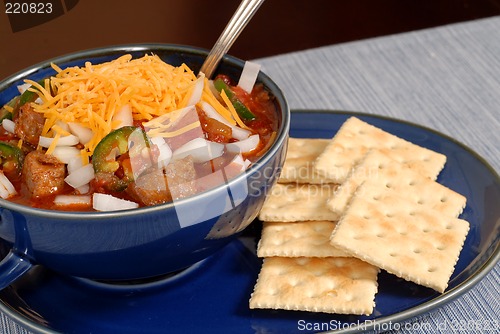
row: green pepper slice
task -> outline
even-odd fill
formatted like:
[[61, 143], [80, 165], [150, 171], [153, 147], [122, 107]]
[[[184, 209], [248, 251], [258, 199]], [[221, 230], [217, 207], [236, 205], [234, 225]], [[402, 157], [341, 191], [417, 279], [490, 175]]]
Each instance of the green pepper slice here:
[[[29, 90], [32, 89], [38, 90], [37, 89], [36, 87], [32, 85], [27, 89], [19, 96], [8, 103], [15, 102], [15, 104], [11, 106], [13, 107], [12, 117], [15, 118], [18, 112], [20, 107], [21, 107], [27, 103], [33, 102], [38, 98], [38, 94], [35, 92]], [[42, 79], [37, 82], [43, 87], [45, 83], [45, 79]], [[12, 101], [15, 99], [17, 101]]]
[[[105, 177], [108, 181], [106, 185], [107, 189], [113, 191], [123, 191], [127, 186], [131, 182], [135, 179], [135, 175], [141, 172], [150, 165], [146, 162], [141, 160], [142, 149], [149, 148], [151, 144], [147, 136], [142, 128], [131, 126], [125, 126], [111, 132], [100, 141], [94, 150], [92, 161], [93, 167], [96, 174], [107, 173], [113, 175], [118, 171], [121, 165], [123, 172], [122, 177]], [[125, 154], [128, 153], [130, 163], [126, 165], [121, 164], [117, 157]], [[135, 164], [133, 169], [131, 164]]]
[[229, 99], [233, 105], [236, 111], [241, 118], [248, 121], [254, 120], [256, 118], [254, 114], [245, 106], [243, 102], [237, 98], [235, 94], [227, 84], [221, 79], [217, 78], [214, 82], [214, 86], [219, 93], [224, 91]]
[[17, 108], [20, 98], [20, 96], [16, 96], [4, 105], [0, 110], [0, 122], [4, 120], [2, 119], [7, 119], [12, 120], [13, 112], [9, 111], [7, 107], [13, 108], [11, 109], [14, 110]]
[[[5, 104], [0, 110], [0, 122], [4, 119], [12, 119], [16, 116], [18, 111], [20, 107], [27, 103], [34, 102], [38, 97], [38, 93], [28, 90], [32, 88], [35, 89], [37, 88], [32, 85], [27, 89], [22, 94], [15, 97]], [[42, 79], [37, 83], [43, 86], [46, 79]], [[6, 106], [12, 108], [13, 112], [7, 110]]]
[[[38, 95], [36, 92], [29, 90], [32, 89], [38, 90], [37, 89], [36, 87], [32, 85], [22, 93], [20, 97], [19, 106], [23, 106], [25, 104], [30, 102], [34, 102], [38, 97]], [[36, 82], [42, 86], [46, 85], [45, 84], [45, 79], [42, 79]]]
[[4, 142], [0, 142], [0, 164], [4, 173], [10, 178], [15, 178], [21, 175], [24, 159], [24, 155], [23, 151], [16, 146]]

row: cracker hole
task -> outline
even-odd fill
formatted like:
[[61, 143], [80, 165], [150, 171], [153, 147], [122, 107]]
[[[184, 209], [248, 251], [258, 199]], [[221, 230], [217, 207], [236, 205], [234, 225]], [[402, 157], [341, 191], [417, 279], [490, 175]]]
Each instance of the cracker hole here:
[[316, 277], [320, 277], [324, 275], [325, 273], [325, 271], [319, 270], [315, 271], [314, 270], [313, 275]]
[[352, 295], [348, 294], [347, 295], [346, 294], [344, 298], [345, 300], [346, 301], [352, 301], [354, 299]]
[[416, 249], [413, 249], [413, 253], [418, 254], [422, 253], [420, 252], [422, 251], [418, 248], [414, 248]]
[[345, 260], [342, 258], [334, 258], [334, 265], [337, 267], [341, 267], [345, 266]]
[[424, 233], [428, 233], [432, 231], [428, 228], [423, 228], [422, 231]]
[[299, 258], [299, 260], [298, 258], [296, 262], [298, 265], [302, 265], [302, 266], [306, 265], [311, 261], [307, 258]]
[[453, 225], [449, 224], [448, 223], [445, 227], [445, 229], [449, 230], [453, 229]]
[[416, 212], [412, 211], [410, 211], [409, 214], [411, 216], [415, 216], [416, 214]]
[[435, 272], [439, 269], [436, 267], [429, 267], [427, 271], [431, 273], [434, 272]]
[[363, 218], [367, 220], [369, 220], [371, 217], [368, 215], [363, 215]]
[[377, 201], [380, 200], [381, 196], [379, 195], [375, 195], [374, 197], [373, 195], [373, 200]]
[[317, 233], [322, 233], [326, 230], [328, 229], [324, 226], [315, 226], [314, 228], [313, 226], [313, 231]]
[[289, 272], [289, 270], [285, 268], [280, 268], [277, 272], [276, 274], [279, 276], [283, 276], [288, 274]]
[[408, 234], [408, 232], [406, 231], [399, 231], [399, 234], [404, 236]]
[[319, 297], [319, 294], [317, 292], [310, 290], [309, 289], [306, 293], [306, 296], [309, 298], [315, 298]]
[[377, 232], [376, 237], [380, 238], [384, 238], [385, 236], [385, 234], [383, 233], [378, 233]]
[[439, 245], [435, 248], [438, 250], [442, 251], [446, 249], [446, 246], [444, 245]]
[[417, 202], [417, 204], [422, 205], [424, 204], [424, 200], [423, 199], [419, 199]]
[[399, 254], [395, 253], [389, 253], [389, 256], [391, 257], [395, 257]]
[[447, 198], [446, 197], [442, 197], [440, 200], [442, 204], [443, 203], [447, 201]]
[[392, 186], [392, 184], [390, 183], [386, 183], [385, 187], [386, 185], [386, 188], [391, 188]]
[[409, 187], [410, 186], [413, 186], [417, 183], [415, 181], [411, 180], [408, 182]]
[[390, 212], [388, 212], [384, 215], [389, 218], [395, 217], [394, 216], [394, 214]]

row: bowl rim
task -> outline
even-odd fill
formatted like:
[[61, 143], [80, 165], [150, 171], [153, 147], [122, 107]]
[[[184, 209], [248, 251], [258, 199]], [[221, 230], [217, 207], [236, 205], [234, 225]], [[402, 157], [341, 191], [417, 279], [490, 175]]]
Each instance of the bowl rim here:
[[[288, 137], [291, 113], [284, 93], [272, 79], [261, 70], [257, 80], [263, 83], [268, 90], [272, 91], [274, 96], [282, 107], [280, 125], [275, 141], [263, 155], [244, 172], [221, 185], [188, 197], [162, 204], [131, 209], [105, 212], [91, 211], [63, 211], [35, 208], [13, 202], [0, 198], [0, 210], [7, 209], [26, 214], [40, 217], [75, 220], [96, 220], [106, 218], [128, 217], [156, 212], [171, 209], [178, 205], [186, 205], [190, 202], [196, 202], [201, 198], [205, 198], [242, 181], [250, 175], [257, 173], [278, 151], [284, 144]], [[169, 51], [173, 50], [205, 57], [209, 50], [199, 47], [179, 44], [159, 43], [138, 43], [136, 44], [121, 44], [82, 50], [51, 58], [30, 66], [15, 73], [0, 81], [0, 93], [16, 82], [32, 75], [41, 70], [49, 67], [51, 63], [65, 63], [88, 57], [106, 56], [115, 53], [124, 53], [159, 50]], [[221, 61], [233, 66], [243, 68], [245, 61], [234, 56], [226, 54]]]

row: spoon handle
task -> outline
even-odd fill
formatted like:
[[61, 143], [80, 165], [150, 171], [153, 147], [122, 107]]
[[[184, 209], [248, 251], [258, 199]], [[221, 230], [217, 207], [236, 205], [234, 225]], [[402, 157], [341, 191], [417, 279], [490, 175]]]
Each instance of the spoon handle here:
[[200, 70], [200, 73], [204, 73], [208, 79], [212, 76], [214, 71], [224, 54], [226, 54], [229, 49], [258, 9], [265, 0], [242, 0], [242, 1], [216, 42], [207, 57]]

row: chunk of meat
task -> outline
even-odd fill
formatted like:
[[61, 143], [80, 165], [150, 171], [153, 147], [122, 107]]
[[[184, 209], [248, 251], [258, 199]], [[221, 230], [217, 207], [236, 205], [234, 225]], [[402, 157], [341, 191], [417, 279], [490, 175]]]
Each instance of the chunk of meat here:
[[65, 165], [52, 155], [48, 155], [38, 151], [33, 151], [26, 155], [23, 166], [23, 180], [32, 197], [38, 198], [59, 193], [64, 189]]
[[133, 199], [142, 204], [149, 206], [169, 202], [175, 199], [187, 197], [196, 193], [195, 180], [197, 176], [194, 166], [194, 162], [191, 155], [182, 159], [172, 162], [164, 169], [155, 169], [152, 171], [141, 175], [127, 187], [127, 192]]
[[30, 144], [36, 147], [38, 144], [40, 136], [42, 132], [45, 120], [42, 114], [38, 113], [32, 108], [30, 103], [27, 103], [20, 108], [18, 112], [17, 116], [14, 121], [15, 123], [15, 128], [14, 130], [15, 134], [25, 142]]

